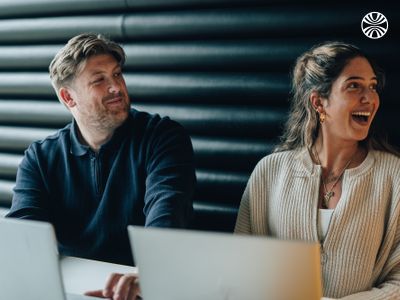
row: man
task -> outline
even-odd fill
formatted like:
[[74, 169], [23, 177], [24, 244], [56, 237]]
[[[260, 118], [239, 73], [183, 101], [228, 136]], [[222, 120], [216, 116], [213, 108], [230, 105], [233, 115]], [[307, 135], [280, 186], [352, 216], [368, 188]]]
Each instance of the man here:
[[190, 139], [183, 127], [169, 119], [130, 109], [130, 101], [122, 70], [125, 60], [125, 53], [119, 45], [99, 35], [81, 34], [71, 39], [56, 55], [49, 67], [51, 80], [60, 102], [66, 106], [73, 116], [73, 121], [55, 134], [30, 145], [18, 169], [12, 204], [8, 217], [26, 218], [51, 222], [55, 228], [61, 254], [95, 259], [124, 264], [133, 264], [127, 232], [127, 224], [169, 227], [185, 227], [192, 211], [192, 198], [195, 182], [193, 151]]

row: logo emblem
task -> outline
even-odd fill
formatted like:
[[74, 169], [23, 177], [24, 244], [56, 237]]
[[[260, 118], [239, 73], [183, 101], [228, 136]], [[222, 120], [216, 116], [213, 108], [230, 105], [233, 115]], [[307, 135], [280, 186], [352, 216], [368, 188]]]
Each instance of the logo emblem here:
[[367, 14], [366, 14], [362, 20], [361, 24], [361, 28], [364, 34], [368, 37], [372, 39], [378, 39], [385, 35], [388, 29], [389, 25], [388, 26], [388, 21], [384, 15], [379, 12], [371, 12]]

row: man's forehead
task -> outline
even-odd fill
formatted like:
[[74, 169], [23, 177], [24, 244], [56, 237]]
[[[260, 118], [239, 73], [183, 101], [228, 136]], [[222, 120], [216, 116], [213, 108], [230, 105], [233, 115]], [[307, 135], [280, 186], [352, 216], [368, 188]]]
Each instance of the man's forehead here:
[[81, 63], [78, 67], [77, 72], [78, 76], [83, 73], [86, 73], [90, 75], [101, 73], [103, 73], [110, 69], [114, 70], [120, 68], [121, 66], [113, 56], [109, 54], [98, 54], [100, 55], [95, 55], [90, 57], [83, 61]]

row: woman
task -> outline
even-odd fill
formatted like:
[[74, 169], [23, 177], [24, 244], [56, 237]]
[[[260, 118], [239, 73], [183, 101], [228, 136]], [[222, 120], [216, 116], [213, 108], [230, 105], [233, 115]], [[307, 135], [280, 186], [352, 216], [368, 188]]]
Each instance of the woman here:
[[380, 104], [378, 91], [383, 85], [383, 75], [371, 61], [357, 48], [348, 44], [336, 42], [328, 42], [312, 48], [298, 58], [293, 73], [292, 83], [293, 89], [292, 106], [281, 144], [277, 146], [274, 153], [262, 159], [253, 172], [243, 195], [235, 228], [236, 233], [272, 236], [276, 238], [321, 242], [321, 263], [324, 297], [351, 299], [400, 299], [400, 159], [398, 153], [383, 141], [373, 135], [371, 125]]

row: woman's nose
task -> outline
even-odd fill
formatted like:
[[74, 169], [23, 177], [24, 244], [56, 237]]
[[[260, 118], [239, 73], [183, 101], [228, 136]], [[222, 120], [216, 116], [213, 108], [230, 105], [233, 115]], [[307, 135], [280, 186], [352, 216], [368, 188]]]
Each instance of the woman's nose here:
[[366, 88], [363, 93], [361, 98], [361, 102], [364, 103], [369, 103], [375, 101], [379, 96], [375, 90], [372, 90], [368, 88]]

